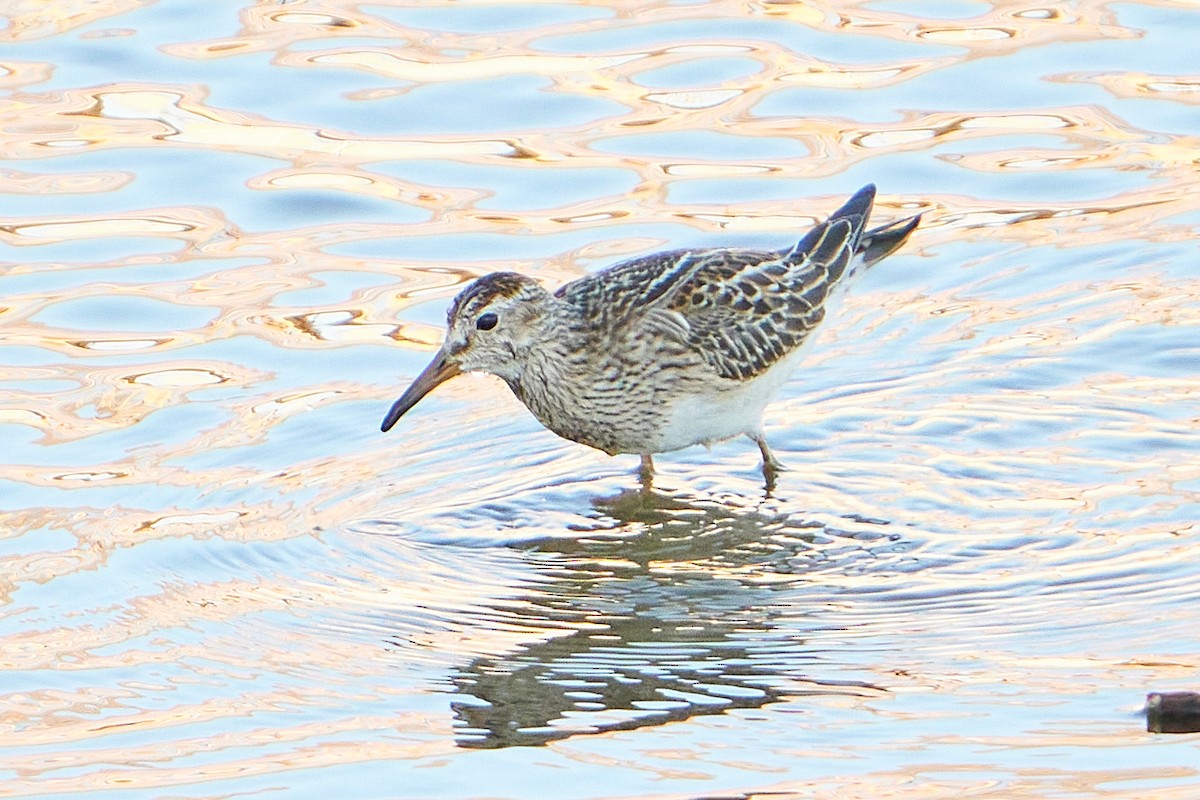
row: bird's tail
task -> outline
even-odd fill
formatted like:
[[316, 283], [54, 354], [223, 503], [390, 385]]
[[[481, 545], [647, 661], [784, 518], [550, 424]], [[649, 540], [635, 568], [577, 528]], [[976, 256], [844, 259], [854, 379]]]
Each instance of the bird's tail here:
[[853, 272], [876, 263], [900, 248], [920, 222], [920, 215], [901, 220], [870, 230], [865, 229], [872, 210], [876, 192], [874, 184], [868, 184], [860, 189], [825, 221], [815, 226], [783, 256], [783, 262], [797, 264], [810, 260], [827, 268], [831, 283], [841, 279], [847, 267]]
[[920, 222], [921, 214], [904, 219], [864, 232], [856, 248], [856, 253], [861, 257], [864, 266], [869, 266], [881, 260], [901, 247]]

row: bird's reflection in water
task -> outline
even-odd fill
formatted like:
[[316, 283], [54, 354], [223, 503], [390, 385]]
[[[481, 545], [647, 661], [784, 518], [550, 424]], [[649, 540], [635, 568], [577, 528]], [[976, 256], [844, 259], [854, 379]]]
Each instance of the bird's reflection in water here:
[[865, 682], [844, 679], [808, 647], [795, 618], [807, 614], [793, 588], [843, 547], [861, 552], [898, 546], [896, 537], [860, 520], [854, 533], [755, 509], [640, 492], [596, 502], [597, 527], [572, 539], [548, 539], [536, 544], [530, 556], [544, 558], [555, 580], [526, 607], [530, 625], [544, 627], [547, 619], [566, 623], [566, 634], [500, 657], [477, 658], [451, 677], [458, 698], [452, 703], [460, 746], [484, 748], [542, 744], [571, 736], [658, 725], [740, 708], [752, 708], [807, 694], [876, 695], [883, 691]]

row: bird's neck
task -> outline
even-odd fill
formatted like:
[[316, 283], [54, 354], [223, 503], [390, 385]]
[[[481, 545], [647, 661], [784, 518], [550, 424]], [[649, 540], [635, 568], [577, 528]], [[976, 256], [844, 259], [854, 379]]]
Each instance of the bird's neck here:
[[524, 343], [515, 361], [517, 368], [512, 376], [501, 376], [517, 396], [543, 423], [547, 415], [562, 413], [562, 408], [570, 403], [570, 386], [580, 378], [580, 358], [586, 336], [579, 321], [572, 318], [572, 308], [560, 308], [544, 317], [536, 335]]

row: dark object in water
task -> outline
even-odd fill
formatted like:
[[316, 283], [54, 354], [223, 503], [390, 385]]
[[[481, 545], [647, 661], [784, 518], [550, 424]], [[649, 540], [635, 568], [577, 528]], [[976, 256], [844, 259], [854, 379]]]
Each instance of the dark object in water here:
[[1154, 733], [1185, 733], [1200, 732], [1200, 693], [1184, 691], [1163, 693], [1153, 692], [1147, 695], [1145, 711], [1147, 720], [1147, 731]]

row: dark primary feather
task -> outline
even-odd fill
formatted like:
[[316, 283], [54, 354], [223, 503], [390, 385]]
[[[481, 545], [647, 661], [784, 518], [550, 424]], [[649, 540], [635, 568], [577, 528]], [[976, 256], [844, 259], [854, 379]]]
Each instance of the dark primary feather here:
[[764, 372], [802, 343], [824, 316], [824, 304], [830, 290], [843, 278], [854, 254], [861, 253], [868, 266], [898, 248], [918, 222], [916, 218], [863, 233], [876, 191], [868, 184], [791, 248], [775, 251], [726, 248], [670, 251], [631, 260], [561, 287], [556, 296], [579, 307], [587, 318], [604, 318], [603, 325], [624, 324], [632, 337], [644, 325], [662, 333], [666, 317], [677, 315], [683, 321], [674, 325], [684, 345], [702, 358], [721, 377], [744, 381]]

